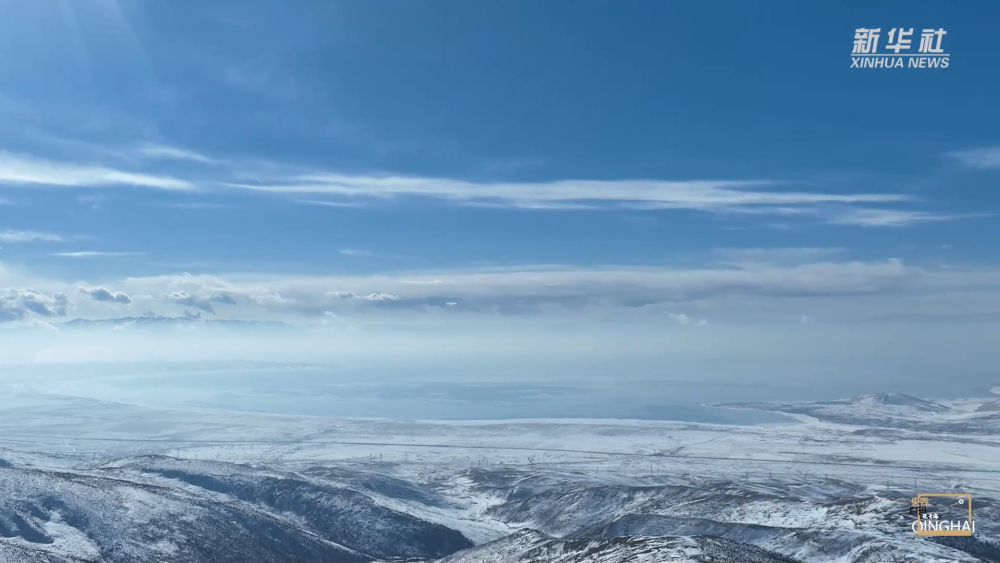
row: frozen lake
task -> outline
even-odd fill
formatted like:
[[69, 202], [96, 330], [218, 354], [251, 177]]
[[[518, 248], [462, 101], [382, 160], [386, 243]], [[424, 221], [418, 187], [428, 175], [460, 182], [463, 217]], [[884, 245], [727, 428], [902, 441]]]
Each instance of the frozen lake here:
[[29, 387], [44, 392], [172, 408], [200, 408], [317, 416], [459, 420], [549, 418], [606, 418], [662, 420], [724, 424], [763, 424], [789, 422], [790, 418], [773, 413], [742, 411], [704, 407], [704, 403], [830, 399], [881, 391], [899, 391], [921, 396], [943, 397], [958, 394], [985, 394], [989, 387], [940, 389], [916, 379], [905, 389], [880, 383], [876, 377], [851, 378], [791, 378], [698, 376], [680, 369], [672, 373], [647, 369], [629, 369], [595, 365], [518, 365], [479, 367], [472, 365], [399, 364], [389, 361], [351, 366], [243, 363], [213, 364], [123, 364], [35, 365], [4, 370], [3, 382]]

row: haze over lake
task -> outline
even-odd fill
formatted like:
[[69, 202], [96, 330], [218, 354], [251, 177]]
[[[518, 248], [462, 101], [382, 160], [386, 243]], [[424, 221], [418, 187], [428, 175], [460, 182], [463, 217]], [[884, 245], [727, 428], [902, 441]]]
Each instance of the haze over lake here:
[[430, 360], [421, 362], [368, 362], [345, 365], [240, 362], [34, 365], [8, 368], [1, 382], [46, 392], [163, 407], [231, 410], [314, 416], [469, 420], [478, 419], [609, 418], [686, 421], [722, 424], [753, 424], [791, 422], [789, 418], [775, 414], [705, 407], [704, 403], [805, 400], [826, 400], [882, 391], [895, 391], [935, 398], [987, 395], [989, 378], [953, 386], [941, 378], [916, 378], [902, 388], [872, 370], [838, 377], [833, 368], [810, 368], [813, 375], [829, 372], [829, 377], [811, 377], [808, 385], [796, 381], [795, 367], [809, 373], [810, 367], [792, 366], [771, 373], [746, 365], [741, 375], [680, 364], [669, 370], [637, 362], [627, 367], [567, 361], [530, 364], [512, 362], [487, 366]]

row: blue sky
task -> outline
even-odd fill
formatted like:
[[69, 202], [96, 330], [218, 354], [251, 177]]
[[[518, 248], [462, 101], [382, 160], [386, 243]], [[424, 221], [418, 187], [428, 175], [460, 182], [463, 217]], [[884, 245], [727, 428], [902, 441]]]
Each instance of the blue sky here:
[[[992, 28], [1000, 9], [988, 2], [835, 3], [639, 2], [358, 2], [39, 1], [7, 3], [0, 27], [0, 282], [0, 320], [18, 323], [159, 313], [314, 322], [379, 315], [446, 314], [640, 316], [691, 326], [730, 321], [799, 323], [906, 315], [950, 318], [1000, 311], [996, 213], [1000, 210], [1000, 112], [995, 111], [1000, 53]], [[946, 28], [947, 69], [850, 69], [850, 54], [856, 27]]]

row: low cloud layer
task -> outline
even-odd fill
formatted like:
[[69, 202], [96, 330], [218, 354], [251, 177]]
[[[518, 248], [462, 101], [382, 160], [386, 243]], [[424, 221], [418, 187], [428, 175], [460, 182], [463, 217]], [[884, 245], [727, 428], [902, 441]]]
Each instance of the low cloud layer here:
[[76, 316], [93, 319], [137, 315], [144, 311], [171, 317], [199, 311], [211, 319], [256, 320], [316, 324], [335, 318], [351, 322], [433, 319], [522, 317], [527, 318], [588, 317], [592, 319], [643, 318], [680, 325], [702, 325], [728, 321], [767, 322], [778, 318], [797, 323], [803, 314], [819, 320], [867, 318], [882, 315], [964, 316], [1000, 309], [1000, 271], [985, 269], [935, 268], [912, 266], [895, 259], [862, 262], [844, 260], [839, 249], [792, 248], [788, 249], [721, 249], [712, 254], [703, 266], [688, 268], [621, 266], [596, 267], [538, 266], [411, 272], [345, 276], [278, 276], [271, 274], [165, 275], [107, 280], [99, 284], [66, 283], [21, 272], [17, 277], [0, 263], [0, 277], [8, 278], [2, 323], [65, 316], [71, 306]]
[[215, 307], [212, 305], [238, 305], [237, 301], [233, 296], [226, 293], [214, 293], [207, 295], [192, 294], [185, 291], [174, 291], [167, 298], [171, 303], [185, 307], [191, 307], [210, 314], [215, 314]]
[[31, 317], [37, 317], [48, 319], [67, 316], [70, 305], [70, 301], [65, 293], [58, 292], [50, 294], [46, 294], [38, 290], [26, 288], [9, 288], [0, 290], [0, 323], [16, 321], [23, 321]]
[[103, 302], [123, 304], [129, 304], [133, 301], [125, 292], [112, 292], [102, 287], [94, 287], [92, 288], [80, 287], [79, 292], [90, 296], [94, 301]]

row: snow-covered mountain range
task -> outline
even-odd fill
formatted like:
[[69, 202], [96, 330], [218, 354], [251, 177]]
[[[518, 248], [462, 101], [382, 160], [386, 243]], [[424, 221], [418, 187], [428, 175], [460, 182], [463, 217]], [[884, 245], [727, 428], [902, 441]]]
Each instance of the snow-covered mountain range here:
[[[768, 426], [734, 426], [643, 421], [547, 420], [445, 422], [341, 419], [204, 411], [176, 411], [44, 394], [9, 386], [0, 393], [0, 560], [5, 561], [498, 561], [1000, 561], [1000, 505], [995, 491], [1000, 479], [1000, 413], [978, 410], [989, 400], [927, 401], [889, 393], [821, 403], [773, 404], [765, 408], [797, 415], [803, 423]], [[917, 492], [961, 492], [973, 495], [977, 530], [973, 537], [917, 538], [910, 531], [909, 499]]]

